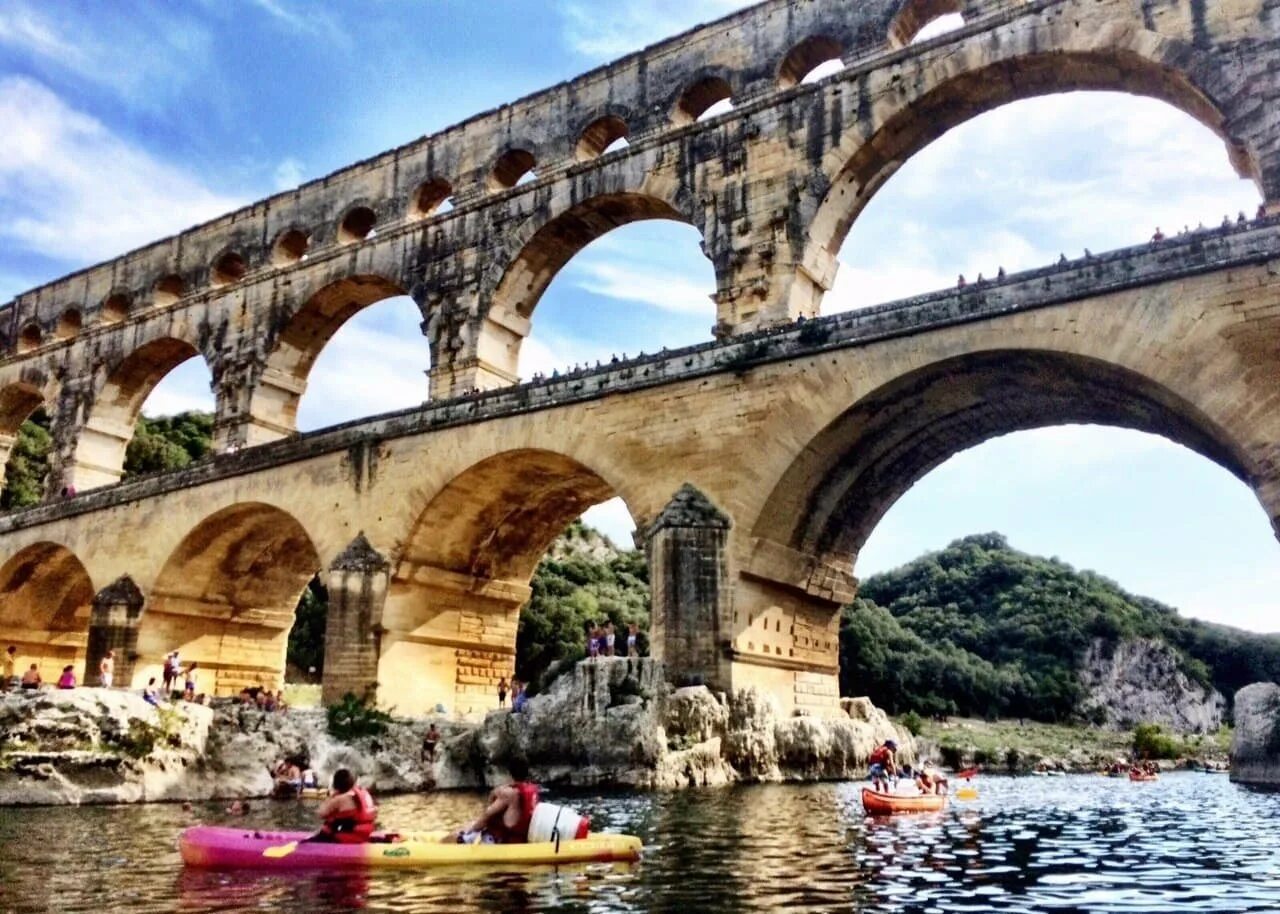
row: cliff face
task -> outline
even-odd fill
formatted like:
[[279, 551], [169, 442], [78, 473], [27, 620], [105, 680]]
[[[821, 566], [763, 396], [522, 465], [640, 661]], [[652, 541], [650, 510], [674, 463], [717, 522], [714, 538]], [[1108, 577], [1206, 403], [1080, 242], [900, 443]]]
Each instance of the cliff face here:
[[473, 733], [449, 744], [440, 782], [488, 781], [514, 757], [526, 760], [539, 781], [577, 785], [613, 784], [660, 788], [756, 781], [844, 779], [865, 776], [867, 756], [883, 739], [897, 738], [905, 762], [914, 759], [914, 740], [864, 699], [845, 700], [843, 714], [837, 718], [781, 717], [770, 698], [750, 689], [731, 696], [716, 695], [701, 686], [673, 690], [664, 683], [661, 663], [648, 659], [613, 659], [582, 663], [556, 681], [548, 692], [533, 699], [522, 713], [494, 712]]
[[442, 736], [433, 762], [421, 759], [421, 744], [430, 720], [397, 720], [380, 736], [343, 744], [328, 734], [324, 712], [293, 709], [277, 715], [225, 703], [214, 709], [178, 702], [157, 710], [132, 692], [95, 689], [5, 695], [0, 701], [0, 804], [88, 804], [269, 796], [273, 785], [268, 766], [284, 756], [303, 755], [325, 784], [339, 767], [350, 768], [364, 784], [381, 793], [484, 786], [503, 778], [512, 759], [525, 759], [540, 782], [576, 785], [666, 787], [757, 781], [840, 779], [864, 776], [867, 756], [885, 738], [897, 738], [904, 761], [914, 760], [914, 742], [866, 699], [846, 699], [839, 718], [780, 717], [771, 699], [749, 690], [729, 698], [700, 687], [672, 690], [665, 682], [661, 663], [650, 659], [615, 659], [581, 663], [519, 712], [492, 711], [481, 725], [436, 720]]
[[1231, 755], [1231, 779], [1238, 782], [1266, 786], [1280, 786], [1280, 687], [1272, 683], [1257, 683], [1237, 691], [1234, 702], [1234, 715], [1235, 727]]
[[1129, 729], [1139, 723], [1156, 723], [1178, 733], [1208, 733], [1218, 731], [1222, 723], [1227, 703], [1221, 694], [1192, 680], [1183, 672], [1177, 652], [1165, 642], [1148, 639], [1132, 639], [1109, 643], [1098, 638], [1090, 646], [1081, 664], [1079, 675], [1087, 694], [1081, 708], [1084, 715], [1114, 729]]

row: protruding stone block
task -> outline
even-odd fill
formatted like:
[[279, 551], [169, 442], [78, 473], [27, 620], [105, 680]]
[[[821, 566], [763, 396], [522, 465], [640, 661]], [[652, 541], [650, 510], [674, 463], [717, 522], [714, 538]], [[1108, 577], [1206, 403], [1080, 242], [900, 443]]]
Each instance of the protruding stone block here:
[[649, 561], [652, 607], [652, 655], [664, 662], [670, 679], [680, 685], [701, 683], [717, 688], [729, 687], [728, 661], [723, 647], [732, 617], [732, 596], [727, 566], [726, 545], [731, 522], [701, 491], [686, 483], [645, 532], [646, 552]]
[[383, 629], [382, 616], [388, 588], [390, 562], [372, 546], [362, 531], [331, 564], [325, 577], [329, 597], [325, 641], [325, 663], [322, 687], [322, 701], [326, 704], [338, 701], [348, 692], [360, 696], [375, 695]]
[[145, 598], [131, 577], [124, 575], [98, 593], [92, 601], [85, 668], [81, 681], [88, 685], [99, 685], [98, 666], [109, 650], [114, 652], [114, 683], [126, 685], [132, 681], [134, 663], [137, 659], [138, 633]]

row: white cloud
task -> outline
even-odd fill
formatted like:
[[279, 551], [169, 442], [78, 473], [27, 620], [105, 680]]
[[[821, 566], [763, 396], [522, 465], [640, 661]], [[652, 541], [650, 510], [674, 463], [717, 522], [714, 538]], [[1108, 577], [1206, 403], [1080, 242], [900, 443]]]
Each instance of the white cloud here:
[[634, 548], [633, 532], [635, 528], [635, 524], [625, 503], [621, 498], [615, 498], [590, 508], [581, 516], [585, 523], [601, 531], [612, 540], [615, 545], [624, 550], [630, 550]]
[[233, 209], [239, 202], [214, 193], [192, 177], [111, 133], [101, 122], [69, 107], [59, 96], [40, 83], [21, 77], [0, 79], [0, 121], [6, 128], [5, 153], [0, 158], [0, 206], [8, 217], [0, 223], [0, 236], [20, 248], [78, 265], [106, 259]]
[[580, 264], [575, 283], [585, 292], [614, 299], [645, 304], [671, 313], [706, 315], [714, 309], [709, 303], [709, 289], [697, 277], [675, 274], [664, 274], [637, 264], [599, 260]]
[[274, 188], [278, 191], [292, 190], [297, 187], [303, 182], [305, 173], [301, 162], [292, 156], [280, 161], [276, 168], [273, 177]]
[[63, 4], [55, 17], [20, 0], [10, 0], [0, 12], [0, 46], [8, 46], [13, 54], [28, 57], [42, 72], [66, 74], [86, 83], [107, 87], [128, 102], [145, 108], [154, 107], [206, 71], [214, 42], [208, 31], [198, 21], [162, 5], [144, 5], [107, 15], [98, 15]]
[[313, 3], [302, 5], [296, 8], [286, 0], [248, 0], [249, 4], [257, 8], [286, 29], [297, 34], [317, 37], [329, 41], [344, 44], [350, 44], [349, 35], [334, 18]]
[[741, 0], [612, 0], [607, 4], [586, 0], [561, 0], [559, 5], [568, 45], [579, 53], [592, 58], [614, 58], [661, 40], [704, 22], [713, 20], [752, 4]]
[[143, 414], [150, 417], [167, 416], [189, 411], [213, 412], [215, 404], [214, 396], [211, 387], [211, 374], [203, 358], [196, 356], [174, 368], [152, 391], [144, 403], [142, 409]]

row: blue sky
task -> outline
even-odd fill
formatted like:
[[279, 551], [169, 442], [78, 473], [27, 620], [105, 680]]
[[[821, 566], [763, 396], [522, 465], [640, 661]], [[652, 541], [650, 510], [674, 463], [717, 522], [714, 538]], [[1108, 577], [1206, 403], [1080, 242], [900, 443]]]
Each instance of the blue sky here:
[[[0, 121], [6, 133], [0, 184], [0, 299], [240, 205], [415, 138], [745, 4], [722, 0], [494, 0], [390, 0], [325, 7], [300, 0], [194, 0], [172, 3], [7, 0], [0, 8]], [[1234, 176], [1218, 138], [1183, 114], [1154, 101], [1107, 94], [1070, 94], [1011, 105], [961, 126], [908, 162], [874, 199], [845, 243], [837, 285], [823, 306], [827, 314], [951, 285], [957, 276], [1040, 266], [1089, 246], [1094, 252], [1146, 240], [1158, 224], [1169, 234], [1258, 206], [1257, 189]], [[1164, 439], [1119, 430], [1068, 427], [1011, 435], [960, 455], [921, 481], [885, 517], [858, 561], [860, 576], [898, 564], [965, 534], [998, 529], [1024, 550], [1061, 557], [1207, 619], [1275, 632], [1280, 550], [1253, 495], [1224, 470]], [[570, 262], [539, 305], [520, 363], [523, 375], [620, 353], [704, 341], [714, 320], [712, 273], [692, 228], [647, 222], [607, 235]], [[299, 413], [303, 429], [421, 402], [429, 356], [412, 303], [393, 299], [369, 309], [347, 324], [322, 355]], [[148, 414], [212, 406], [206, 369], [193, 361], [179, 368], [151, 395]], [[619, 542], [629, 543], [625, 507], [610, 503], [590, 515]]]

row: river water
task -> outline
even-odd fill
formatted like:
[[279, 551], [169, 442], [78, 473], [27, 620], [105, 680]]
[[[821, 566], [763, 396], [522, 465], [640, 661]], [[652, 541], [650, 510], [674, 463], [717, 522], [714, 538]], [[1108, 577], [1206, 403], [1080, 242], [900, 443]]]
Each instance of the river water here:
[[[946, 812], [871, 820], [862, 815], [859, 784], [772, 786], [659, 794], [546, 794], [591, 815], [595, 828], [637, 834], [646, 843], [643, 861], [633, 866], [584, 866], [566, 869], [385, 871], [362, 875], [225, 873], [185, 870], [175, 849], [176, 834], [188, 824], [232, 822], [220, 805], [38, 809], [0, 809], [0, 910], [5, 912], [180, 911], [190, 914], [231, 911], [332, 912], [354, 910], [408, 912], [672, 912], [873, 911], [896, 912], [1259, 912], [1280, 910], [1280, 795], [1236, 787], [1223, 775], [1185, 773], [1147, 785], [1089, 775], [1061, 778], [979, 778], [979, 800], [955, 803]], [[452, 827], [474, 813], [480, 795], [443, 794], [385, 798], [380, 821], [392, 827], [423, 829]], [[306, 827], [315, 805], [260, 802], [235, 824], [275, 828]]]

